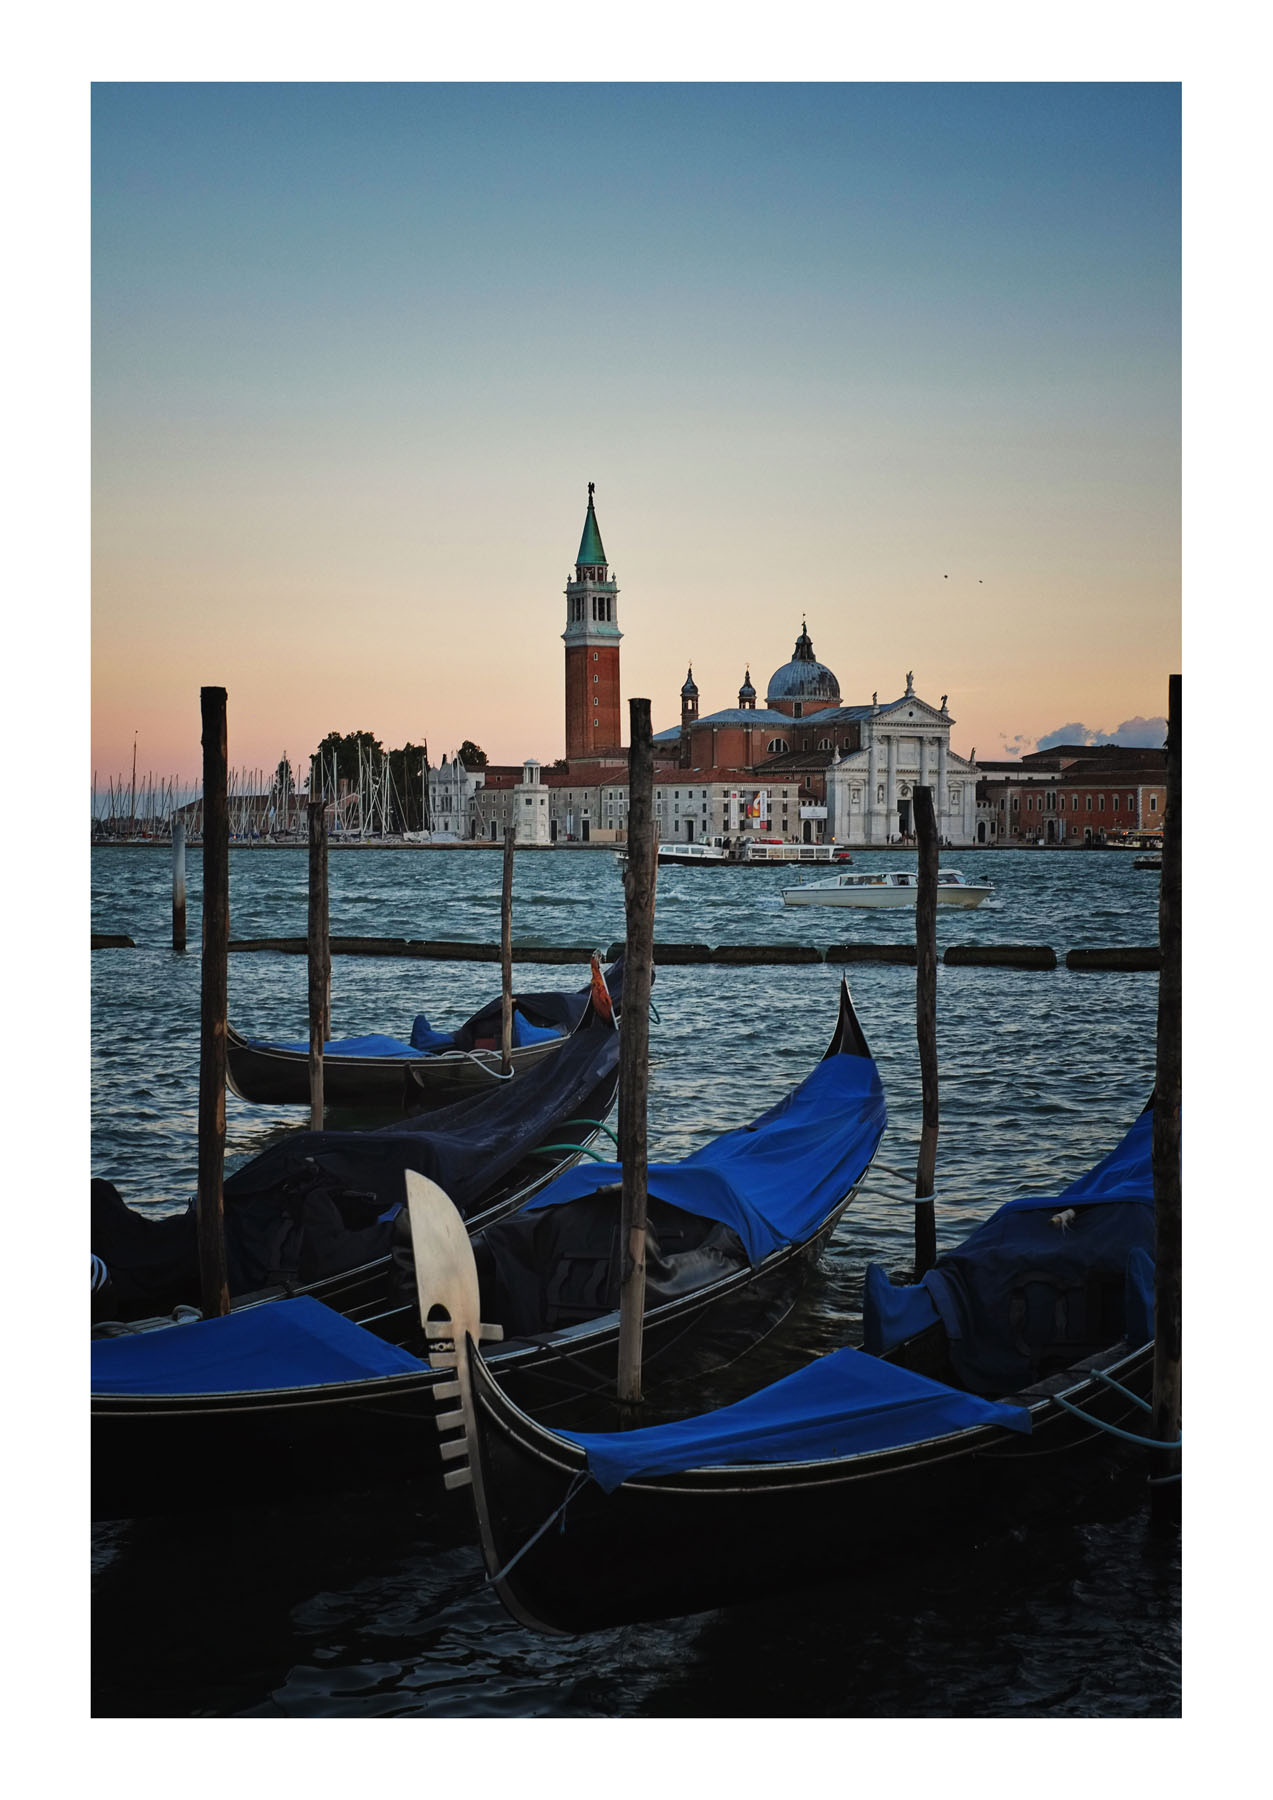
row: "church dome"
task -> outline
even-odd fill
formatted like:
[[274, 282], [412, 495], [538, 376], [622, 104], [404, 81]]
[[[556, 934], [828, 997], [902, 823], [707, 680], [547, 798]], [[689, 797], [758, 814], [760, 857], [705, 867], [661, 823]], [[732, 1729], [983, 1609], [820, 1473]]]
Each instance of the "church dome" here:
[[802, 621], [802, 631], [795, 645], [792, 659], [774, 672], [769, 681], [767, 691], [767, 704], [783, 701], [821, 702], [827, 705], [840, 702], [840, 690], [837, 678], [829, 668], [816, 660], [806, 626]]
[[745, 674], [745, 679], [739, 691], [739, 700], [740, 706], [749, 701], [755, 702], [756, 690], [750, 679], [750, 672], [748, 667]]

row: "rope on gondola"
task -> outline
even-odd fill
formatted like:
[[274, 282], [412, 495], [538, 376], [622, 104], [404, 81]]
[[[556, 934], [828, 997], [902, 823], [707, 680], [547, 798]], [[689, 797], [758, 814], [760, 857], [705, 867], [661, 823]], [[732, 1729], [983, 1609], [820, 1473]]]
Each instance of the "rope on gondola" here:
[[590, 1478], [588, 1470], [584, 1470], [575, 1474], [562, 1502], [521, 1547], [496, 1573], [486, 1575], [487, 1584], [494, 1584], [505, 1578], [522, 1558], [545, 1533], [557, 1519], [561, 1519], [561, 1529], [564, 1533], [565, 1522], [564, 1515], [567, 1507], [580, 1487]]
[[605, 1133], [617, 1145], [618, 1141], [616, 1133], [606, 1124], [602, 1121], [579, 1117], [570, 1119], [563, 1122], [563, 1129], [576, 1125], [588, 1126]]
[[1095, 1369], [1091, 1371], [1104, 1383], [1132, 1402], [1147, 1413], [1152, 1413], [1152, 1405], [1134, 1393], [1103, 1370]]
[[607, 1163], [611, 1159], [605, 1154], [594, 1150], [587, 1146], [575, 1144], [562, 1143], [537, 1146], [535, 1154], [545, 1154], [549, 1152], [572, 1152], [590, 1157], [599, 1162]]
[[471, 1051], [461, 1051], [461, 1055], [471, 1061], [480, 1069], [495, 1079], [501, 1081], [507, 1081], [514, 1078], [516, 1071], [511, 1069], [506, 1073], [493, 1068], [481, 1059], [481, 1054]]
[[1096, 1418], [1060, 1395], [1052, 1395], [1052, 1400], [1067, 1411], [1089, 1424], [1138, 1446], [1156, 1450], [1179, 1451], [1182, 1447], [1182, 1438], [1172, 1442], [1153, 1439], [1129, 1432], [1106, 1421]]

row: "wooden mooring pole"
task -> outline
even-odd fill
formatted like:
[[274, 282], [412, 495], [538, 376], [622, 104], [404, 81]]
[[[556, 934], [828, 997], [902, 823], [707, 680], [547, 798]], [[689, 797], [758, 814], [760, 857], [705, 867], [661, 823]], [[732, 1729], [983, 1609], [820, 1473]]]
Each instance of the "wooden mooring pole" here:
[[511, 1072], [513, 998], [512, 993], [512, 901], [515, 843], [515, 827], [510, 825], [505, 828], [503, 858], [501, 901], [501, 937], [500, 950], [501, 972], [501, 1072], [506, 1075]]
[[223, 1179], [226, 1114], [226, 1043], [229, 919], [228, 871], [229, 867], [227, 717], [225, 688], [201, 688], [203, 768], [202, 927], [201, 1003], [197, 1170], [197, 1227], [203, 1316], [221, 1316], [229, 1312], [223, 1221]]
[[309, 856], [308, 871], [307, 961], [308, 989], [310, 1121], [312, 1131], [322, 1130], [324, 1109], [324, 1046], [330, 1035], [330, 995], [331, 975], [326, 806], [322, 799], [307, 803]]
[[[1155, 1205], [1155, 1352], [1153, 1376], [1151, 1436], [1169, 1445], [1179, 1441], [1181, 1424], [1182, 1238], [1181, 1118], [1182, 1050], [1181, 675], [1169, 677], [1166, 806], [1164, 817], [1159, 922], [1162, 963], [1159, 979], [1152, 1159]], [[1179, 1517], [1181, 1492], [1179, 1451], [1154, 1453], [1153, 1513], [1159, 1519]]]
[[620, 1290], [620, 1334], [618, 1356], [618, 1399], [625, 1404], [641, 1400], [642, 1333], [645, 1301], [648, 1188], [647, 1112], [649, 1081], [649, 1010], [652, 985], [657, 849], [653, 812], [653, 757], [650, 700], [630, 699], [629, 808], [627, 826], [627, 857], [624, 869], [626, 948], [622, 997], [618, 1098], [618, 1143], [622, 1171], [620, 1244], [623, 1266]]
[[937, 965], [936, 922], [939, 849], [932, 788], [918, 785], [913, 791], [913, 807], [918, 845], [918, 883], [916, 905], [916, 982], [917, 1034], [922, 1086], [922, 1126], [915, 1187], [915, 1281], [920, 1280], [936, 1261], [935, 1209], [933, 1200], [939, 1117], [936, 1018]]
[[187, 945], [185, 854], [186, 848], [186, 834], [184, 821], [174, 820], [172, 829], [173, 873], [172, 922], [172, 945], [174, 952], [185, 952]]

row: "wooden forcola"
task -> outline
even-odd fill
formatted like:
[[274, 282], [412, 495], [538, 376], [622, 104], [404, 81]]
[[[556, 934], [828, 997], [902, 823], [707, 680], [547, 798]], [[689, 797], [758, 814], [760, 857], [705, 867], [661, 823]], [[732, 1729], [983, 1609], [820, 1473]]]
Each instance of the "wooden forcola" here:
[[627, 858], [624, 870], [626, 945], [622, 999], [618, 1097], [619, 1158], [622, 1166], [620, 1328], [618, 1355], [618, 1398], [623, 1404], [640, 1401], [648, 1191], [647, 1117], [649, 1074], [649, 1008], [652, 983], [657, 852], [653, 813], [653, 750], [649, 699], [630, 699], [629, 808], [627, 826]]

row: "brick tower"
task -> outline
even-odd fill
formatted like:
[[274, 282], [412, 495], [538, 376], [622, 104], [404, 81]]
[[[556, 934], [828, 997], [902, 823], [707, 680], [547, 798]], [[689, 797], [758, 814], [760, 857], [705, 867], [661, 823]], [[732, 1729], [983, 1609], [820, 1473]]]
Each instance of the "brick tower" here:
[[617, 620], [617, 583], [609, 574], [593, 504], [594, 483], [589, 482], [587, 512], [573, 579], [568, 581], [565, 641], [565, 688], [566, 758], [570, 761], [620, 749], [622, 743], [619, 668], [621, 634]]

